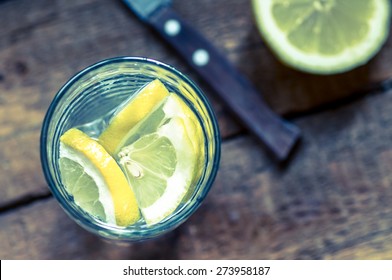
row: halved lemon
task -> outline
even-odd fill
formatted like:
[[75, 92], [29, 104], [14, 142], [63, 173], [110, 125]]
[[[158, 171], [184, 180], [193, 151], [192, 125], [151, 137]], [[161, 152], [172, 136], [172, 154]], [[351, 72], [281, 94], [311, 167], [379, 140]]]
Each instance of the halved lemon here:
[[321, 74], [330, 74], [343, 72], [364, 64], [370, 60], [380, 49], [388, 37], [390, 26], [390, 0], [252, 0], [256, 23], [263, 37], [280, 60], [293, 67], [307, 72]]
[[86, 212], [106, 222], [120, 226], [128, 226], [139, 220], [140, 215], [135, 196], [127, 181], [126, 177], [117, 163], [99, 143], [78, 129], [72, 128], [63, 134], [60, 139], [60, 157], [59, 161], [61, 177], [64, 184], [67, 190], [73, 197], [76, 203]]

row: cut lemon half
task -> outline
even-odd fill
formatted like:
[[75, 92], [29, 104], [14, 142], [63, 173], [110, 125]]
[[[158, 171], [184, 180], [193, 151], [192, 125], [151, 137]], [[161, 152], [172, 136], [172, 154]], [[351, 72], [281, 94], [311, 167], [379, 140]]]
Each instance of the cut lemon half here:
[[307, 72], [321, 74], [330, 74], [343, 72], [364, 64], [378, 52], [388, 37], [390, 26], [390, 0], [252, 0], [256, 23], [262, 35], [271, 48], [283, 62], [293, 67]]
[[115, 113], [108, 126], [102, 133], [99, 138], [99, 143], [113, 156], [124, 143], [124, 141], [129, 132], [132, 128], [160, 105], [169, 94], [169, 93], [165, 86], [157, 79], [148, 84], [137, 93], [135, 95], [119, 112]]
[[63, 134], [60, 139], [60, 158], [59, 162], [62, 181], [67, 190], [73, 197], [76, 203], [86, 212], [106, 222], [120, 226], [128, 226], [139, 220], [140, 215], [135, 196], [127, 181], [125, 176], [121, 169], [115, 161], [99, 143], [76, 128], [72, 128]]
[[187, 192], [192, 182], [195, 170], [196, 156], [192, 143], [187, 133], [187, 129], [182, 118], [178, 117], [173, 117], [157, 129], [157, 131], [143, 136], [133, 143], [121, 149], [118, 155], [122, 166], [135, 193], [137, 201], [142, 214], [147, 224], [150, 225], [160, 222], [174, 212], [179, 206]]

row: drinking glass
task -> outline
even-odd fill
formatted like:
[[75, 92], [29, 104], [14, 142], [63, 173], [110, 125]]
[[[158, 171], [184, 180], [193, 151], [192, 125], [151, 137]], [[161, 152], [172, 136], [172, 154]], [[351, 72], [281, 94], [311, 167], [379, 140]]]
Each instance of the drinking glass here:
[[[176, 228], [190, 217], [202, 203], [210, 189], [217, 173], [220, 157], [220, 136], [217, 121], [212, 109], [206, 97], [197, 85], [181, 72], [167, 64], [151, 59], [135, 57], [118, 57], [105, 60], [88, 67], [75, 75], [58, 91], [48, 109], [42, 127], [40, 143], [42, 168], [49, 187], [55, 198], [68, 215], [78, 224], [89, 231], [106, 238], [120, 240], [138, 241], [157, 237]], [[127, 227], [122, 227], [106, 223], [87, 213], [75, 203], [73, 198], [67, 191], [62, 181], [59, 166], [59, 157], [60, 137], [64, 132], [73, 127], [81, 127], [91, 138], [98, 138], [98, 136], [107, 125], [110, 118], [117, 109], [142, 87], [155, 79], [159, 79], [170, 91], [180, 96], [195, 114], [203, 130], [204, 144], [204, 164], [201, 170], [196, 171], [201, 175], [190, 188], [191, 193], [187, 194], [186, 199], [173, 213], [159, 223], [152, 225], [147, 225], [141, 221]]]

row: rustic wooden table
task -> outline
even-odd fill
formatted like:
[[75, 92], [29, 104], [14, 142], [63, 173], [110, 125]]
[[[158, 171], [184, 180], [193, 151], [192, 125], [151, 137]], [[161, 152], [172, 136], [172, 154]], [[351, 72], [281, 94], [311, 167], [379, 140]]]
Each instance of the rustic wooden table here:
[[[0, 8], [0, 259], [392, 259], [392, 36], [378, 55], [365, 66], [341, 75], [327, 76], [313, 76], [287, 68], [277, 61], [263, 43], [252, 20], [250, 1], [224, 0], [173, 1], [174, 9], [210, 40], [261, 91], [272, 108], [292, 121], [302, 130], [302, 141], [286, 164], [277, 164], [266, 152], [262, 145], [231, 117], [210, 89], [156, 33], [144, 25], [118, 0], [1, 0]], [[125, 55], [151, 57], [171, 64], [187, 74], [198, 83], [211, 100], [218, 117], [223, 140], [221, 164], [217, 178], [204, 204], [183, 226], [160, 239], [143, 243], [121, 245], [106, 242], [83, 230], [68, 218], [51, 195], [41, 170], [39, 151], [39, 137], [43, 117], [56, 92], [73, 74], [87, 66], [105, 58]]]

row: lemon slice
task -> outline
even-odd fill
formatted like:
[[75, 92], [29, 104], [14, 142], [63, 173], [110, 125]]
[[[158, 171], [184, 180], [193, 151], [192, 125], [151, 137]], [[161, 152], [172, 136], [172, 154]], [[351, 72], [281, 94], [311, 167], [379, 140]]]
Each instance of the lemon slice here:
[[[178, 199], [182, 198], [183, 203], [189, 200], [203, 171], [203, 166], [205, 162], [205, 143], [203, 131], [199, 121], [196, 115], [188, 105], [179, 96], [174, 93], [170, 93], [163, 103], [130, 131], [123, 142], [126, 147], [114, 158], [123, 163], [128, 160], [128, 177], [131, 185], [135, 191], [139, 206], [144, 217], [148, 224], [156, 223], [168, 216], [178, 207], [180, 201], [175, 199], [171, 202], [167, 201], [167, 209], [160, 207], [163, 212], [157, 214], [145, 209], [159, 199], [165, 191], [168, 184], [166, 181], [183, 162], [188, 162], [187, 165], [192, 172], [182, 172], [187, 178], [186, 184], [182, 184], [185, 189], [178, 189]], [[160, 137], [159, 133], [163, 128], [171, 137]], [[175, 144], [176, 137], [182, 137], [183, 143], [179, 142], [179, 148]], [[148, 174], [142, 179], [136, 180], [135, 178], [144, 173]], [[177, 159], [178, 152], [185, 156], [186, 161], [182, 160], [182, 156]], [[186, 145], [187, 148], [182, 153], [180, 147]], [[152, 175], [149, 170], [155, 170]], [[172, 133], [168, 130], [172, 127]], [[163, 173], [157, 177], [157, 173]], [[171, 193], [172, 189], [166, 189]], [[127, 156], [125, 161], [122, 157]], [[178, 160], [181, 164], [177, 165]], [[177, 172], [181, 171], [180, 167]]]
[[[190, 137], [194, 152], [203, 155], [204, 153], [204, 138], [203, 131], [197, 116], [187, 104], [175, 93], [169, 93], [169, 96], [165, 98], [162, 104], [161, 104], [146, 117], [146, 119], [138, 123], [123, 137], [122, 146], [125, 146], [131, 144], [144, 135], [153, 133], [164, 123], [174, 117], [180, 117], [183, 121], [185, 125], [187, 133]], [[115, 151], [117, 155], [119, 150]]]
[[99, 143], [112, 155], [116, 154], [119, 148], [124, 145], [124, 141], [130, 130], [138, 123], [158, 107], [165, 99], [169, 94], [169, 93], [165, 86], [157, 79], [148, 84], [137, 93], [135, 95], [119, 112], [115, 113], [108, 126], [102, 133], [99, 138]]
[[179, 117], [183, 120], [186, 131], [192, 144], [194, 156], [196, 159], [194, 174], [190, 189], [188, 190], [187, 194], [184, 198], [184, 201], [188, 200], [197, 184], [197, 182], [200, 177], [202, 173], [205, 162], [205, 140], [203, 130], [197, 117], [191, 109], [180, 97], [175, 94], [171, 94], [171, 95], [166, 102], [163, 109], [167, 118], [175, 117], [175, 116]]
[[196, 162], [196, 156], [192, 142], [187, 133], [187, 129], [183, 119], [179, 117], [173, 117], [157, 129], [155, 133], [148, 134], [143, 136], [133, 143], [121, 149], [119, 155], [121, 164], [135, 193], [141, 212], [147, 224], [150, 225], [160, 222], [174, 212], [179, 206], [193, 181]]
[[170, 97], [168, 98], [163, 107], [163, 110], [165, 114], [165, 118], [180, 117], [184, 122], [186, 129], [187, 133], [190, 137], [194, 152], [196, 152], [201, 155], [204, 151], [204, 138], [202, 128], [195, 114], [191, 109], [177, 94], [171, 93]]
[[271, 48], [283, 62], [293, 67], [310, 73], [327, 74], [337, 73], [349, 70], [366, 63], [370, 59], [378, 52], [387, 38], [389, 33], [390, 7], [390, 0], [252, 0], [256, 23], [262, 35]]
[[60, 158], [59, 163], [62, 180], [67, 190], [73, 197], [76, 203], [86, 212], [104, 221], [121, 226], [128, 226], [139, 220], [140, 215], [135, 196], [127, 181], [125, 176], [121, 169], [115, 161], [100, 144], [76, 128], [72, 128], [63, 134], [60, 139]]
[[139, 123], [130, 131], [123, 142], [125, 146], [134, 142], [142, 136], [153, 133], [164, 123], [165, 123], [172, 118], [177, 117], [181, 118], [184, 123], [184, 127], [192, 145], [192, 150], [197, 161], [195, 169], [196, 174], [193, 176], [195, 184], [201, 174], [205, 160], [205, 140], [202, 128], [197, 116], [187, 104], [176, 93], [171, 93], [159, 107], [146, 117], [146, 120]]

